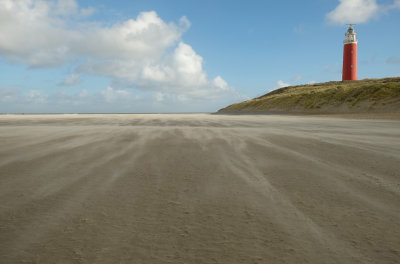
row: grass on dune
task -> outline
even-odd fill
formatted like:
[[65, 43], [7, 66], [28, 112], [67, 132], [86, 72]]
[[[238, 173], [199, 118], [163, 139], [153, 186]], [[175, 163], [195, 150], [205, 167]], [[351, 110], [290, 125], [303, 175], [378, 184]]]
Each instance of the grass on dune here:
[[306, 85], [291, 86], [278, 89], [257, 98], [232, 105], [220, 110], [220, 112], [228, 111], [259, 111], [282, 110], [300, 109], [311, 110], [317, 110], [326, 106], [337, 106], [345, 104], [350, 107], [356, 107], [361, 101], [368, 101], [372, 102], [385, 101], [389, 103], [400, 100], [400, 78], [386, 78], [382, 79], [367, 79], [356, 81], [330, 82]]

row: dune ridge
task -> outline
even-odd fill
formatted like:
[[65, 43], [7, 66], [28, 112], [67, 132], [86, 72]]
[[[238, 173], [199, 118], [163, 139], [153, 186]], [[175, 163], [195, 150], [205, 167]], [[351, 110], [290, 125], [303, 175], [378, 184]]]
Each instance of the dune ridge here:
[[217, 113], [222, 114], [253, 114], [258, 113], [287, 114], [364, 114], [368, 113], [383, 114], [395, 114], [398, 118], [400, 115], [400, 77], [392, 77], [394, 78], [372, 79], [368, 79], [352, 81], [333, 81], [324, 83], [290, 86], [274, 90], [262, 96], [246, 101], [233, 104], [219, 110]]

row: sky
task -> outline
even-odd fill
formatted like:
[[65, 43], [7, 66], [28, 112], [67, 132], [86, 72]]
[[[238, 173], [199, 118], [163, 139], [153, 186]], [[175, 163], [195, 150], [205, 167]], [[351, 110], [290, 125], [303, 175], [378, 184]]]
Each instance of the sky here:
[[400, 76], [400, 0], [312, 0], [308, 1], [220, 0], [187, 1], [183, 0], [144, 0], [126, 1], [104, 0], [0, 0], [0, 113], [147, 113], [214, 112], [227, 105], [260, 96], [270, 91], [284, 86], [341, 80], [343, 42], [347, 23], [354, 23], [358, 41], [358, 79]]

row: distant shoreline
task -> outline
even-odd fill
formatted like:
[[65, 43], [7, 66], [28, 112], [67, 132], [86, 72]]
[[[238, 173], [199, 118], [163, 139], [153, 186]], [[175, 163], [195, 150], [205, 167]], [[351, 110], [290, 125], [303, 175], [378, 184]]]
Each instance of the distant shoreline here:
[[335, 118], [358, 119], [371, 119], [394, 120], [400, 120], [400, 113], [312, 113], [290, 112], [246, 112], [218, 112], [210, 113], [206, 112], [200, 113], [89, 113], [91, 114], [85, 113], [74, 114], [66, 113], [67, 114], [49, 113], [9, 114], [0, 114], [0, 119], [16, 118], [18, 119], [27, 117], [38, 118], [68, 118], [101, 117], [139, 116], [164, 116], [173, 115], [182, 116], [186, 115], [187, 116], [205, 115], [216, 116], [264, 116], [300, 117], [321, 118]]
[[144, 113], [0, 113], [0, 116], [11, 115], [22, 115], [26, 116], [31, 115], [142, 115], [161, 114], [213, 114], [213, 112], [167, 112], [163, 113], [151, 112], [148, 112]]

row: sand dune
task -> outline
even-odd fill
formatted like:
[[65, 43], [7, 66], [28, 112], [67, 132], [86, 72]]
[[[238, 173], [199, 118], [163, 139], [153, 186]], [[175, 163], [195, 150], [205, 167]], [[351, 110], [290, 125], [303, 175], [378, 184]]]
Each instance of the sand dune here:
[[198, 114], [192, 115], [70, 115], [0, 116], [0, 263], [400, 263], [400, 122], [395, 120], [379, 120], [284, 116], [222, 116]]

